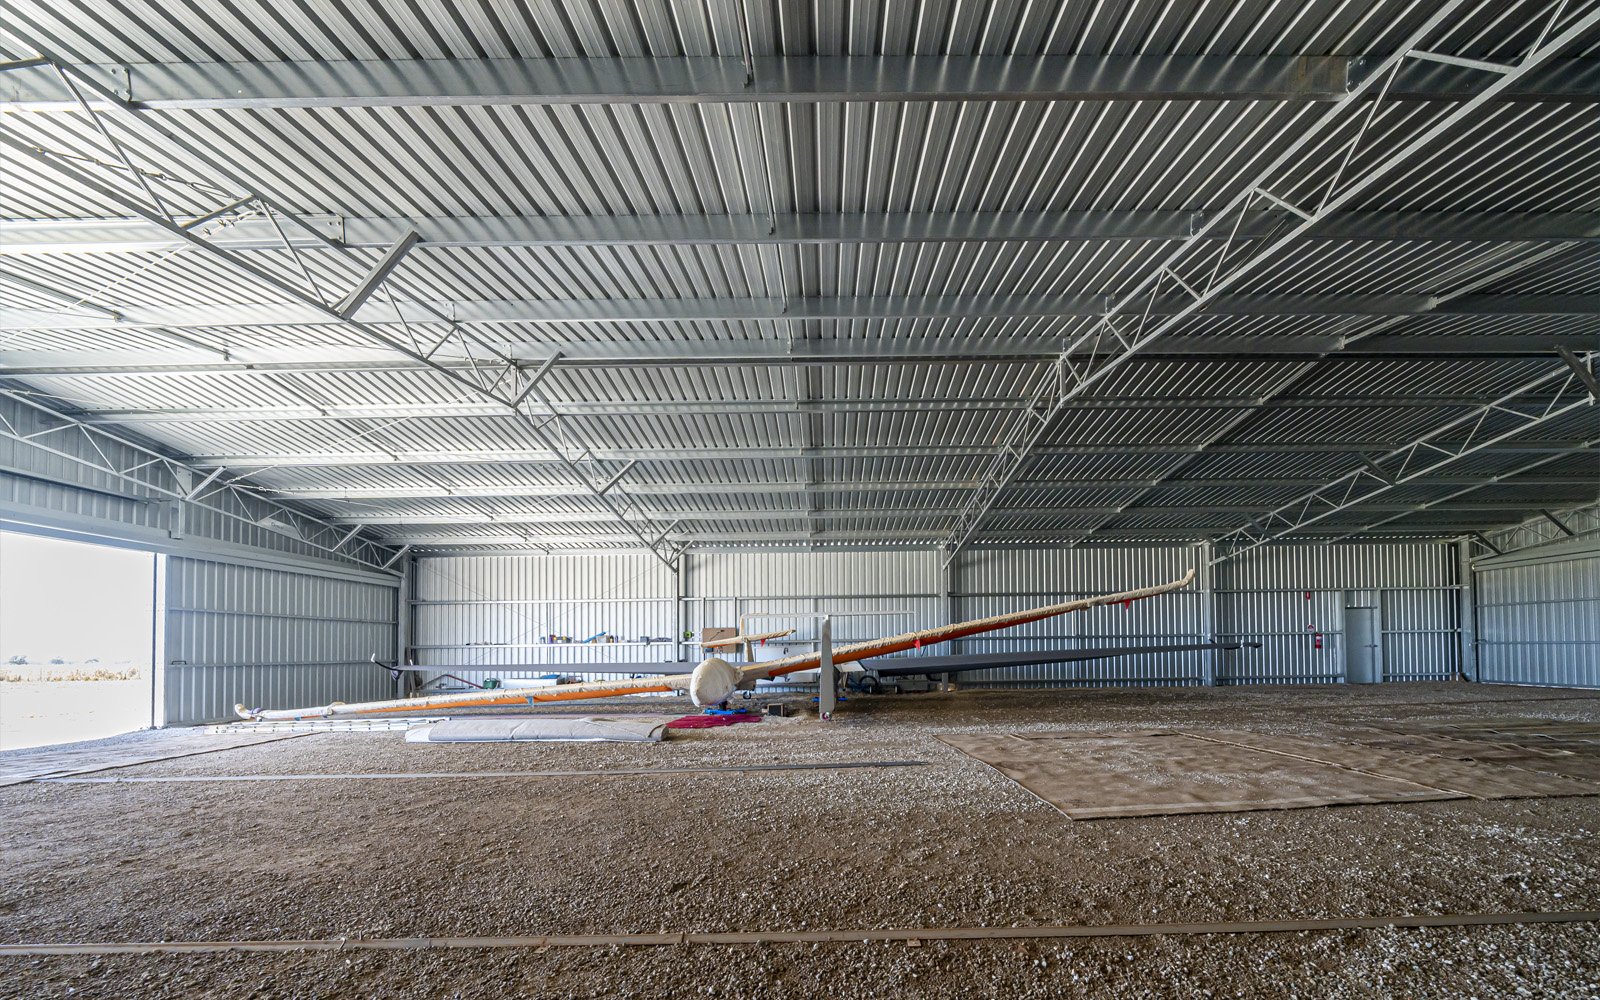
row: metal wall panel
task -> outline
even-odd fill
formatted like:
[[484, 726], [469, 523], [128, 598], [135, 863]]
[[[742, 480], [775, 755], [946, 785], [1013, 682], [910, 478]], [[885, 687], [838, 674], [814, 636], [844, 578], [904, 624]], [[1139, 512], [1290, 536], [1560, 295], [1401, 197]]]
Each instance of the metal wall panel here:
[[[79, 434], [55, 432], [37, 438], [53, 451], [0, 439], [0, 525], [185, 554], [167, 557], [159, 634], [164, 637], [161, 705], [167, 725], [231, 719], [235, 702], [277, 707], [386, 697], [396, 690], [387, 673], [368, 662], [370, 656], [394, 657], [396, 588], [378, 574], [321, 557], [319, 552], [289, 535], [189, 505], [181, 522], [174, 522], [175, 504], [73, 459], [103, 460]], [[0, 397], [0, 417], [21, 434], [36, 434], [56, 425], [48, 416]], [[112, 462], [132, 465], [136, 453], [102, 441]], [[169, 475], [156, 465], [143, 471], [150, 478]], [[171, 489], [179, 484], [151, 479], [153, 485]]]
[[[1459, 660], [1456, 567], [1448, 544], [1389, 545], [1274, 547], [1216, 567], [1216, 594], [1196, 588], [1129, 607], [1108, 607], [950, 644], [960, 652], [1194, 642], [1209, 639], [1214, 612], [1219, 633], [1263, 642], [1263, 649], [1226, 653], [1170, 654], [970, 674], [965, 682], [978, 686], [1204, 684], [1214, 672], [1221, 683], [1327, 683], [1343, 677], [1342, 618], [1347, 602], [1380, 608], [1386, 676], [1391, 681], [1453, 677]], [[946, 601], [942, 560], [929, 550], [851, 551], [711, 551], [689, 555], [682, 627], [738, 626], [742, 614], [752, 632], [794, 627], [797, 635], [762, 649], [763, 657], [815, 647], [815, 612], [834, 612], [836, 641], [841, 643], [1168, 580], [1204, 563], [1204, 549], [1196, 546], [1126, 546], [1041, 549], [977, 549], [963, 552], [949, 571]], [[552, 632], [580, 638], [605, 629], [623, 637], [670, 634], [676, 624], [673, 573], [644, 555], [611, 554], [587, 556], [426, 557], [418, 561], [417, 658], [472, 680], [549, 672], [601, 676], [605, 662], [671, 660], [666, 646], [550, 644], [542, 640]], [[1314, 651], [1308, 623], [1324, 630], [1324, 649]], [[699, 647], [684, 645], [685, 660], [699, 659]], [[512, 664], [534, 665], [531, 671], [506, 670]]]
[[[1458, 570], [1453, 547], [1445, 543], [1382, 543], [1374, 544], [1266, 546], [1220, 564], [1217, 575], [1218, 627], [1221, 636], [1262, 642], [1262, 647], [1225, 655], [1218, 683], [1339, 683], [1345, 675], [1344, 610], [1347, 606], [1371, 606], [1379, 609], [1384, 680], [1439, 680], [1453, 678], [1459, 670]], [[1313, 635], [1323, 634], [1323, 648], [1316, 650]]]
[[1487, 570], [1477, 573], [1479, 653], [1483, 682], [1574, 687], [1600, 687], [1600, 557], [1584, 557]]
[[165, 577], [164, 709], [167, 725], [232, 719], [234, 705], [279, 707], [391, 697], [396, 690], [388, 672], [368, 662], [371, 656], [393, 660], [395, 640], [396, 589], [386, 586], [293, 572], [174, 557], [168, 559]]
[[[551, 672], [583, 676], [605, 676], [606, 662], [673, 661], [673, 644], [639, 645], [639, 636], [674, 637], [675, 580], [671, 571], [649, 554], [626, 552], [567, 556], [512, 555], [421, 558], [417, 563], [414, 658], [477, 684], [487, 677], [529, 677]], [[551, 634], [579, 640], [606, 631], [625, 641], [614, 643], [549, 643]], [[529, 665], [535, 669], [506, 669], [514, 665]]]
[[[1201, 551], [1195, 546], [1129, 547], [1010, 550], [972, 550], [962, 553], [954, 567], [955, 615], [961, 619], [975, 618], [1112, 591], [1131, 589], [1173, 579], [1201, 563]], [[1009, 629], [1003, 634], [954, 643], [960, 652], [995, 652], [1019, 650], [1165, 644], [1204, 641], [1207, 594], [1193, 587], [1162, 599], [1104, 608]], [[962, 683], [987, 686], [1062, 686], [1144, 684], [1204, 684], [1207, 654], [1188, 653], [1128, 657], [1100, 661], [977, 672], [963, 676]]]
[[[1265, 648], [1224, 654], [1171, 654], [970, 674], [965, 682], [980, 686], [1047, 686], [1205, 683], [1213, 670], [1222, 683], [1315, 683], [1343, 678], [1342, 617], [1347, 600], [1381, 608], [1386, 676], [1392, 680], [1452, 677], [1458, 663], [1454, 565], [1448, 545], [1394, 545], [1276, 547], [1218, 567], [1216, 597], [1197, 588], [1128, 608], [1110, 607], [951, 644], [964, 652], [1205, 641], [1213, 599], [1220, 633], [1263, 642]], [[794, 626], [796, 636], [770, 645], [764, 655], [814, 648], [814, 612], [861, 613], [835, 622], [836, 641], [846, 642], [1120, 589], [1173, 578], [1202, 561], [1202, 549], [1183, 545], [1039, 549], [977, 549], [962, 553], [950, 571], [949, 612], [941, 595], [941, 560], [928, 550], [853, 552], [766, 551], [696, 553], [689, 560], [684, 627], [736, 626], [742, 615], [790, 615], [745, 620], [752, 631]], [[534, 645], [536, 638], [553, 630], [577, 636], [604, 629], [623, 634], [665, 634], [672, 624], [673, 581], [669, 572], [633, 556], [551, 557], [423, 558], [419, 575], [418, 644], [424, 661], [448, 665], [475, 683], [506, 664], [597, 665], [609, 660], [667, 659], [662, 648]], [[1308, 623], [1324, 629], [1324, 650], [1313, 650]], [[685, 647], [685, 658], [696, 659], [700, 650]]]

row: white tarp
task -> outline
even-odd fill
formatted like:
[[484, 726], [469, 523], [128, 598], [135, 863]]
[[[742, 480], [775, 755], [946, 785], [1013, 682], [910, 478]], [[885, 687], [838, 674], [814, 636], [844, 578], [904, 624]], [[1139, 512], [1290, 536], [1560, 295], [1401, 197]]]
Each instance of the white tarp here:
[[554, 741], [658, 742], [663, 740], [667, 719], [651, 717], [512, 717], [451, 719], [425, 727], [411, 729], [406, 732], [406, 742], [487, 742]]

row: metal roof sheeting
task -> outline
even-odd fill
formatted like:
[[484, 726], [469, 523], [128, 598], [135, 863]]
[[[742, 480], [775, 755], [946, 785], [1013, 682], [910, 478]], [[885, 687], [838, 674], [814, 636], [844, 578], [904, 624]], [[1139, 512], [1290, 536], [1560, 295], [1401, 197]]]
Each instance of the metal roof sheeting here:
[[[960, 91], [935, 98], [884, 90], [763, 99], [608, 98], [142, 110], [180, 143], [108, 113], [114, 149], [81, 112], [10, 109], [0, 127], [131, 189], [121, 155], [178, 215], [216, 210], [242, 178], [284, 210], [316, 218], [328, 234], [375, 233], [341, 252], [282, 219], [223, 219], [198, 228], [273, 277], [254, 281], [211, 254], [149, 241], [102, 247], [107, 224], [132, 234], [117, 199], [6, 149], [0, 156], [0, 309], [35, 317], [0, 324], [0, 379], [31, 398], [233, 471], [246, 483], [395, 542], [558, 548], [630, 544], [615, 515], [504, 409], [451, 377], [381, 345], [437, 344], [426, 358], [477, 379], [473, 352], [438, 318], [418, 318], [424, 301], [533, 371], [557, 354], [530, 412], [580, 456], [581, 472], [634, 502], [681, 542], [932, 543], [944, 538], [1039, 391], [1061, 376], [1054, 362], [1279, 152], [1331, 115], [1331, 100], [1124, 94], [1082, 100]], [[1229, 289], [1229, 304], [1183, 318], [1152, 346], [1066, 405], [985, 522], [980, 541], [1215, 537], [1564, 364], [1554, 349], [1600, 346], [1600, 90], [1581, 66], [1560, 96], [1519, 95], [1428, 138], [1425, 149], [1346, 206], [1364, 221], [1291, 244]], [[555, 7], [501, 4], [124, 2], [15, 2], [17, 36], [74, 65], [238, 63], [269, 75], [284, 64], [420, 60], [567, 59], [571, 76], [614, 72], [613, 57], [637, 58], [638, 78], [718, 66], [741, 74], [745, 12], [751, 58], [885, 57], [1046, 59], [1348, 57], [1374, 66], [1436, 10], [1424, 2], [1232, 0], [1194, 4], [798, 4], [601, 0]], [[1381, 529], [1442, 535], [1521, 520], [1531, 507], [1593, 498], [1595, 410], [1556, 418], [1454, 463], [1452, 479], [1401, 484], [1380, 502], [1418, 508]], [[1456, 103], [1416, 96], [1379, 105], [1348, 164], [1321, 140], [1300, 150], [1277, 197], [1304, 201], [1434, 128]], [[1508, 62], [1594, 5], [1574, 4], [1552, 26], [1528, 3], [1465, 3], [1435, 43], [1456, 58]], [[421, 228], [481, 235], [418, 243], [391, 273], [389, 288], [412, 319], [396, 323], [383, 294], [366, 305], [367, 330], [310, 317], [273, 280], [335, 300], [359, 282], [410, 219]], [[1380, 518], [1357, 507], [1319, 521], [1313, 532], [1336, 535]], [[19, 248], [39, 231], [51, 219], [71, 249]], [[1293, 221], [1268, 212], [1245, 233], [1261, 241]], [[1469, 475], [1509, 477], [1444, 506]], [[658, 239], [607, 238], [612, 226], [666, 227]], [[1587, 32], [1562, 55], [1592, 60], [1600, 33]], [[1070, 215], [1088, 228], [1069, 236], [1035, 227]], [[1539, 229], [1559, 216], [1565, 237]]]

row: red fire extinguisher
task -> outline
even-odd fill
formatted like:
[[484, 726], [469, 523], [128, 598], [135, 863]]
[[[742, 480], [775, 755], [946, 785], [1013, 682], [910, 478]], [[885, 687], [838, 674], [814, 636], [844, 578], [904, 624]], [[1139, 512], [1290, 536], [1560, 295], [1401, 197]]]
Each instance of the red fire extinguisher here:
[[1323, 634], [1319, 631], [1313, 631], [1313, 646], [1315, 650], [1322, 650], [1324, 646], [1324, 639]]

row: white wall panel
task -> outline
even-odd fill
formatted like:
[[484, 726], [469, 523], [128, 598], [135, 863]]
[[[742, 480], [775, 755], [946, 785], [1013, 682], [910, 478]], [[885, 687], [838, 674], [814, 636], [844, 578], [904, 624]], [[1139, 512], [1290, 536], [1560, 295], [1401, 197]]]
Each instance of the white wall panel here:
[[[652, 555], [637, 553], [608, 553], [588, 555], [455, 556], [419, 559], [416, 577], [415, 660], [479, 684], [487, 677], [528, 677], [553, 672], [583, 676], [604, 676], [606, 663], [674, 661], [673, 644], [637, 645], [638, 637], [675, 638], [675, 579], [671, 571]], [[581, 639], [606, 631], [625, 641], [616, 643], [549, 643], [551, 634]]]

